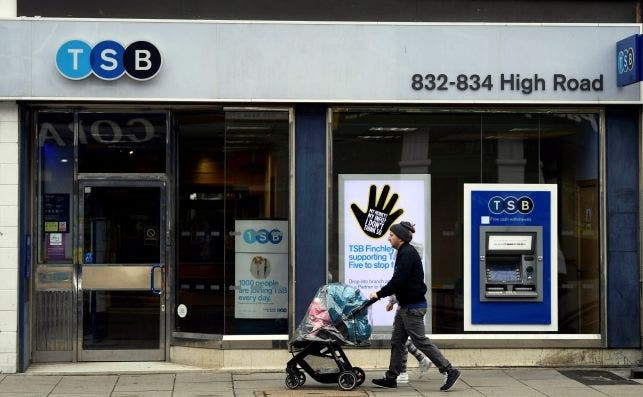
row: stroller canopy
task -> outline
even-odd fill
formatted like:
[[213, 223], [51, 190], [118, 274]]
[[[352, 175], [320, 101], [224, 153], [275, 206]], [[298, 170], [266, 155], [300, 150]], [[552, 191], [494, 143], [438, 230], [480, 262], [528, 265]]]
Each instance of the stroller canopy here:
[[306, 314], [297, 328], [295, 333], [289, 344], [293, 347], [299, 347], [312, 341], [328, 343], [335, 343], [345, 345], [354, 345], [367, 340], [371, 334], [371, 326], [368, 320], [367, 301], [362, 296], [359, 290], [344, 284], [334, 283], [320, 287], [309, 306]]

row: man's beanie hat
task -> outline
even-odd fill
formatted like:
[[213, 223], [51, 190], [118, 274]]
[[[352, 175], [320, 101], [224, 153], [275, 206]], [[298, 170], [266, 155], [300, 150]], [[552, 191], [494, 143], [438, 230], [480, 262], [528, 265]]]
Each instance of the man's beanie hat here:
[[401, 223], [395, 224], [390, 227], [391, 232], [401, 239], [406, 242], [411, 242], [414, 231], [415, 233], [414, 225], [407, 221], [402, 221]]

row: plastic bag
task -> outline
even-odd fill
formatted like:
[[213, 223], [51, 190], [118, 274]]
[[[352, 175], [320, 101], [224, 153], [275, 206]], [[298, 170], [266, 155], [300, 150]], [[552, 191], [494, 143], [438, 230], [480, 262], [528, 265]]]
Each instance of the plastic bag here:
[[334, 283], [319, 288], [306, 313], [289, 344], [293, 346], [312, 341], [354, 345], [367, 340], [371, 334], [371, 327], [368, 317], [369, 310], [365, 310], [355, 313], [366, 301], [359, 290], [344, 284]]

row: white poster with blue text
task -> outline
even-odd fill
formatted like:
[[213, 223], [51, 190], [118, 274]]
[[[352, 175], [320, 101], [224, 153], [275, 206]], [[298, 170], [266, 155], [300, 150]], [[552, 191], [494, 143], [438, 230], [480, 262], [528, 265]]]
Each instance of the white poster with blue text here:
[[[407, 220], [416, 226], [411, 244], [419, 251], [424, 267], [425, 281], [430, 289], [430, 221], [430, 174], [340, 174], [338, 183], [339, 199], [339, 257], [340, 281], [361, 290], [366, 299], [371, 292], [377, 291], [391, 279], [395, 263], [396, 251], [388, 240], [390, 225]], [[385, 310], [388, 299], [384, 299], [373, 305], [373, 327], [390, 327], [393, 323], [395, 310], [389, 312]]]
[[288, 222], [279, 220], [235, 220], [235, 314], [235, 318], [252, 319], [268, 319], [287, 318], [288, 290]]

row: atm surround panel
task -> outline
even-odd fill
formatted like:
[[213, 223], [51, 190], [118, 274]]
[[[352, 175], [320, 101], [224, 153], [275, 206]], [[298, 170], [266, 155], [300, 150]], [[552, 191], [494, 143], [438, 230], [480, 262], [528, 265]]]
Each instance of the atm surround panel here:
[[512, 226], [480, 226], [480, 259], [479, 263], [480, 273], [480, 301], [522, 301], [543, 302], [543, 260], [542, 227]]

